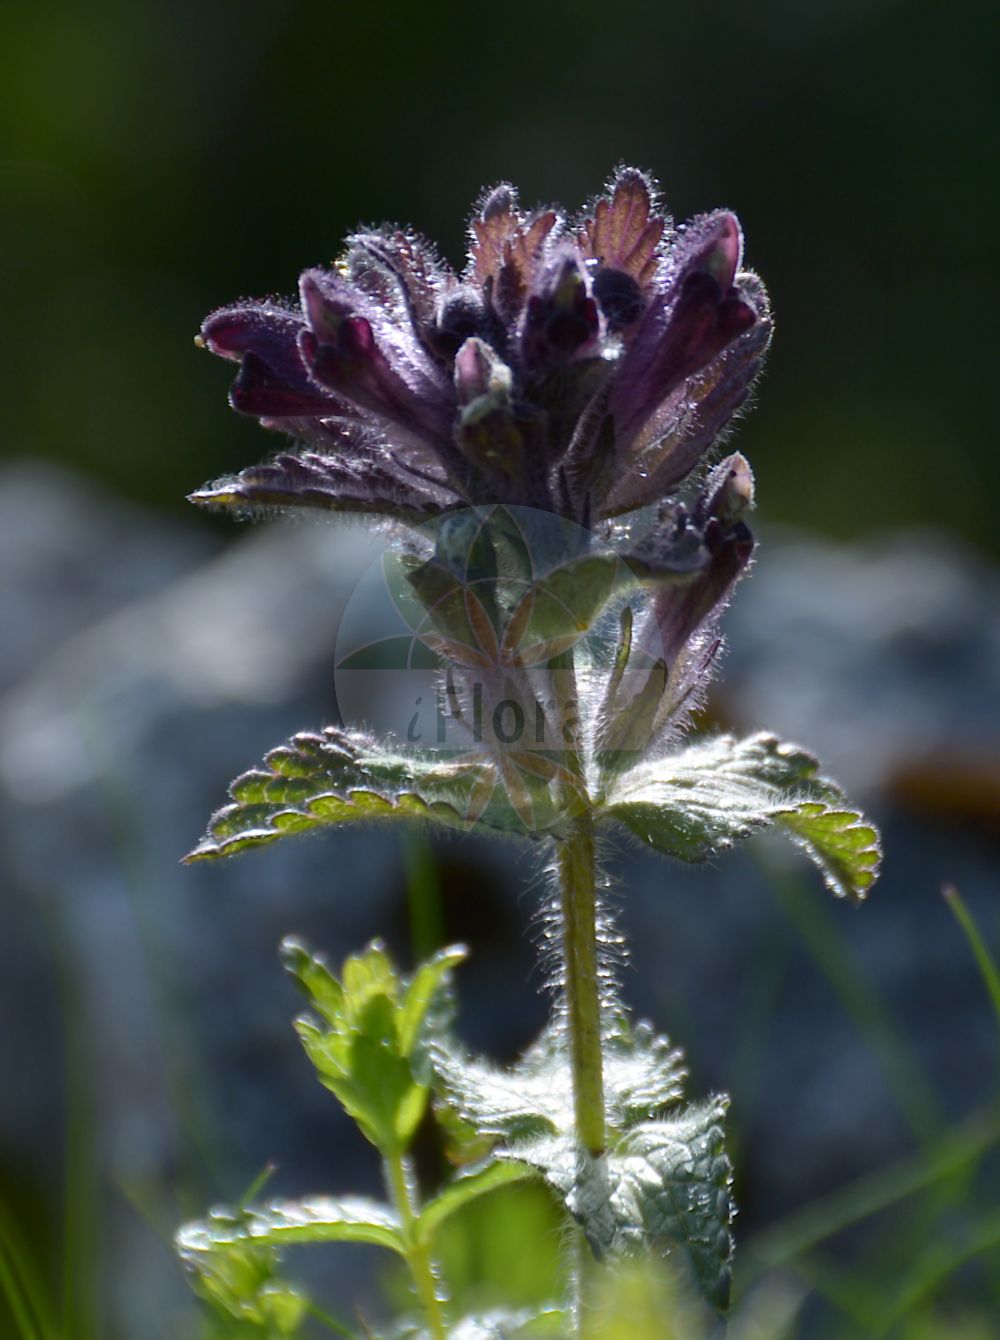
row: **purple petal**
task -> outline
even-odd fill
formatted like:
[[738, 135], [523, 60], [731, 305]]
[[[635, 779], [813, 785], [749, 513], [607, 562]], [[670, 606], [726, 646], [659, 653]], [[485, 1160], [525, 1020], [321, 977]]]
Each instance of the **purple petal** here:
[[300, 313], [275, 305], [263, 303], [249, 303], [219, 309], [205, 319], [200, 334], [201, 341], [215, 354], [238, 361], [248, 352], [253, 352], [276, 371], [292, 373], [300, 365], [297, 353], [297, 336], [304, 324]]
[[269, 304], [246, 304], [219, 310], [206, 319], [201, 334], [202, 343], [217, 355], [233, 360], [241, 360], [242, 365], [230, 391], [230, 402], [237, 411], [256, 417], [283, 418], [291, 416], [332, 416], [346, 411], [344, 404], [313, 382], [299, 354], [297, 339], [304, 325], [300, 314]]
[[346, 264], [351, 281], [361, 290], [371, 297], [395, 319], [408, 319], [417, 337], [426, 340], [433, 329], [440, 295], [454, 278], [449, 268], [437, 259], [430, 245], [414, 234], [398, 229], [388, 229], [359, 233], [349, 238]]
[[[633, 660], [639, 668], [660, 663], [665, 667], [665, 682], [653, 733], [676, 728], [681, 717], [694, 707], [706, 682], [719, 651], [718, 625], [733, 589], [750, 562], [754, 547], [753, 537], [744, 519], [753, 502], [753, 480], [747, 461], [739, 453], [724, 461], [713, 471], [695, 505], [689, 529], [692, 538], [700, 536], [699, 550], [707, 558], [689, 581], [662, 586], [654, 593], [650, 610], [636, 639]], [[665, 523], [676, 529], [676, 514]], [[682, 541], [671, 540], [676, 548]]]
[[238, 412], [262, 418], [279, 419], [294, 417], [334, 416], [346, 409], [343, 403], [313, 383], [300, 362], [300, 375], [295, 382], [276, 373], [273, 368], [252, 351], [244, 354], [242, 366], [230, 390], [230, 403]]
[[737, 454], [717, 466], [694, 508], [693, 519], [710, 557], [706, 566], [688, 584], [662, 588], [654, 598], [653, 607], [658, 639], [657, 653], [672, 667], [695, 636], [704, 633], [707, 625], [713, 630], [727, 602], [733, 587], [749, 563], [754, 547], [753, 537], [743, 518], [753, 504], [753, 478], [745, 458]]
[[706, 569], [687, 585], [667, 588], [658, 593], [654, 601], [654, 615], [663, 656], [669, 666], [673, 666], [695, 636], [708, 624], [713, 628], [725, 608], [733, 587], [749, 563], [754, 547], [752, 534], [744, 522], [728, 530], [717, 523], [706, 529], [705, 543], [712, 557]]
[[411, 335], [387, 325], [361, 293], [341, 277], [323, 270], [306, 271], [301, 280], [302, 303], [309, 325], [299, 334], [299, 348], [302, 358], [315, 380], [359, 407], [423, 439], [439, 444], [449, 443], [454, 407], [454, 389]]
[[760, 370], [772, 331], [765, 292], [755, 276], [743, 276], [737, 282], [738, 289], [759, 314], [757, 322], [719, 354], [706, 368], [681, 384], [648, 421], [641, 436], [653, 444], [633, 459], [632, 468], [620, 475], [602, 511], [610, 517], [660, 500], [691, 472], [721, 438], [746, 400]]
[[742, 262], [743, 240], [741, 227], [735, 215], [728, 211], [722, 210], [694, 218], [679, 232], [670, 252], [669, 262], [671, 274], [680, 277], [701, 270], [712, 275], [724, 291], [732, 285]]
[[699, 371], [759, 319], [757, 310], [733, 285], [743, 246], [738, 223], [733, 215], [723, 212], [691, 224], [671, 257], [671, 279], [650, 304], [621, 363], [609, 409], [615, 417], [620, 452], [629, 452], [641, 430], [683, 380]]
[[480, 293], [466, 285], [454, 286], [441, 303], [435, 326], [429, 337], [430, 344], [436, 356], [447, 362], [453, 358], [465, 341], [476, 336], [501, 349], [508, 343], [506, 331], [493, 310], [487, 308]]
[[593, 291], [606, 321], [608, 331], [613, 334], [628, 332], [638, 319], [645, 307], [641, 287], [633, 277], [624, 271], [602, 266], [593, 278]]
[[467, 405], [479, 398], [490, 394], [507, 396], [512, 383], [512, 374], [509, 368], [498, 356], [491, 346], [480, 339], [474, 337], [466, 340], [458, 350], [455, 358], [454, 371], [456, 391], [460, 404]]
[[547, 371], [592, 350], [599, 331], [599, 321], [596, 303], [589, 293], [577, 255], [563, 254], [551, 263], [528, 300], [521, 340], [521, 352], [524, 365], [529, 374]]

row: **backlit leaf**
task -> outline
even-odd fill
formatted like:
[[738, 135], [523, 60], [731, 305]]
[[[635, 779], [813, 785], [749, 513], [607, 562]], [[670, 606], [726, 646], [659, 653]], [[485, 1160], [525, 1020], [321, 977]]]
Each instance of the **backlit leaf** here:
[[467, 827], [466, 812], [473, 784], [468, 775], [450, 767], [447, 759], [404, 756], [379, 747], [364, 735], [329, 727], [318, 733], [301, 733], [267, 755], [263, 766], [239, 776], [230, 787], [232, 802], [213, 814], [204, 838], [185, 860], [189, 862], [225, 856], [276, 841], [283, 836], [359, 821], [410, 818], [428, 819], [456, 827]]
[[630, 771], [604, 798], [603, 815], [623, 823], [638, 837], [661, 852], [689, 861], [703, 861], [759, 828], [778, 825], [816, 861], [830, 890], [839, 896], [862, 900], [877, 877], [881, 856], [878, 831], [846, 802], [836, 783], [819, 775], [819, 765], [811, 755], [764, 732], [741, 740], [724, 734]]
[[616, 1138], [605, 1155], [595, 1158], [581, 1148], [571, 1136], [545, 1137], [503, 1150], [499, 1156], [535, 1166], [581, 1225], [596, 1256], [603, 1258], [647, 1252], [651, 1246], [667, 1254], [682, 1250], [706, 1299], [722, 1311], [728, 1304], [732, 1249], [729, 1227], [732, 1211], [730, 1192], [731, 1168], [725, 1151], [722, 1124], [729, 1100], [718, 1098], [675, 1115], [635, 1126]]

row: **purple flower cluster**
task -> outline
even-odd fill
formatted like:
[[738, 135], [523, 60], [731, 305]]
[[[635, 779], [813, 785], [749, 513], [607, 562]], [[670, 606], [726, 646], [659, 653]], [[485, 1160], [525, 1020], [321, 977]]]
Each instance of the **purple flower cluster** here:
[[199, 340], [213, 352], [241, 364], [230, 395], [234, 408], [297, 440], [295, 449], [198, 492], [194, 502], [236, 509], [309, 506], [378, 513], [415, 523], [458, 507], [496, 502], [553, 512], [587, 526], [661, 501], [704, 461], [747, 396], [771, 334], [767, 303], [761, 281], [742, 268], [742, 234], [730, 212], [710, 212], [677, 229], [660, 209], [652, 180], [635, 169], [622, 169], [588, 211], [572, 220], [552, 209], [523, 212], [512, 187], [501, 185], [483, 196], [471, 220], [468, 262], [458, 275], [412, 232], [388, 228], [355, 234], [334, 269], [310, 268], [301, 276], [299, 303], [247, 302], [219, 309], [205, 321]]

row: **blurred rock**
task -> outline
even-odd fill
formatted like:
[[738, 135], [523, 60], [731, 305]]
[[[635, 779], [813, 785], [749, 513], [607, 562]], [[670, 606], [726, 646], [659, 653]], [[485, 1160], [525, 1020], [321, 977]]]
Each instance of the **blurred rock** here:
[[947, 536], [928, 533], [901, 533], [853, 547], [800, 536], [765, 533], [758, 561], [727, 614], [726, 627], [731, 653], [724, 663], [721, 696], [725, 711], [743, 726], [761, 723], [814, 749], [832, 773], [852, 790], [873, 791], [928, 760], [965, 759], [969, 767], [1000, 771], [1000, 573], [985, 560]]
[[4, 605], [3, 641], [0, 650], [0, 692], [29, 677], [41, 659], [81, 631], [133, 600], [142, 598], [204, 562], [216, 546], [208, 528], [172, 526], [146, 510], [115, 500], [81, 477], [47, 463], [17, 461], [0, 467], [0, 584]]
[[[218, 554], [202, 520], [172, 525], [99, 495], [69, 475], [17, 466], [0, 479], [0, 568], [6, 629], [0, 678], [0, 783], [5, 882], [14, 900], [0, 954], [0, 1007], [21, 1026], [4, 1032], [2, 1071], [16, 1077], [0, 1109], [0, 1138], [10, 1158], [33, 1151], [38, 1169], [52, 1168], [47, 1152], [63, 1143], [58, 1105], [70, 1059], [60, 1044], [68, 1009], [86, 1078], [69, 1120], [81, 1120], [80, 1104], [95, 1109], [99, 1156], [112, 1187], [148, 1201], [182, 1186], [211, 1197], [236, 1194], [253, 1167], [286, 1154], [299, 1191], [314, 1150], [352, 1137], [300, 1058], [287, 1024], [298, 1003], [278, 967], [274, 950], [283, 932], [300, 927], [341, 955], [373, 931], [366, 905], [403, 880], [396, 845], [349, 834], [336, 854], [309, 843], [288, 859], [213, 871], [182, 869], [177, 863], [225, 795], [225, 783], [293, 729], [333, 717], [332, 640], [342, 600], [377, 551], [362, 527], [289, 527], [250, 531]], [[116, 1278], [133, 1279], [132, 1253], [149, 1252], [142, 1234], [123, 1233], [116, 1243]], [[180, 1300], [187, 1294], [167, 1252], [160, 1250], [160, 1289]], [[137, 1334], [137, 1317], [121, 1316], [123, 1334]], [[294, 1131], [295, 1107], [306, 1113], [302, 1130]]]

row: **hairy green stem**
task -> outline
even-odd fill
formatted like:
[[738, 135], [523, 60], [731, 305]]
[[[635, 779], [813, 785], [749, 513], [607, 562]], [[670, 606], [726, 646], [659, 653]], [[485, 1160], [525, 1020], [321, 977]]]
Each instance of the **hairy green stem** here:
[[575, 815], [568, 833], [557, 845], [557, 862], [563, 938], [565, 1003], [570, 1039], [576, 1133], [580, 1143], [593, 1157], [605, 1152], [605, 1119], [600, 992], [598, 968], [595, 841], [592, 815], [587, 812]]
[[437, 1279], [428, 1244], [418, 1237], [416, 1230], [417, 1218], [415, 1210], [412, 1174], [402, 1153], [386, 1154], [385, 1162], [387, 1179], [393, 1200], [402, 1221], [407, 1241], [406, 1258], [427, 1323], [432, 1340], [446, 1340], [446, 1329], [443, 1311], [437, 1288]]

